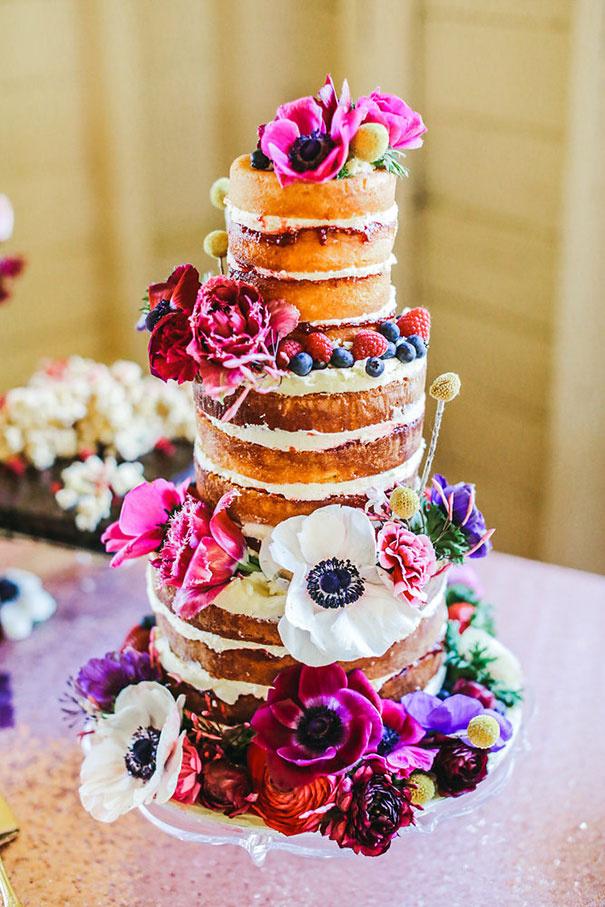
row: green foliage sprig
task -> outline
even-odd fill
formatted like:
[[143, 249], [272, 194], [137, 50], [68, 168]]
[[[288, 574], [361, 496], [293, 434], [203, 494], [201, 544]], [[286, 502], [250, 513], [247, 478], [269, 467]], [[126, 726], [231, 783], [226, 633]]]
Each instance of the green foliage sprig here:
[[497, 658], [489, 655], [486, 648], [476, 644], [466, 654], [462, 654], [459, 649], [459, 634], [457, 621], [448, 621], [446, 636], [446, 688], [451, 689], [458, 678], [463, 678], [475, 681], [481, 684], [491, 691], [505, 706], [512, 707], [522, 701], [522, 691], [508, 688], [491, 675], [490, 666]]
[[422, 503], [420, 509], [409, 522], [409, 529], [417, 534], [425, 534], [430, 538], [438, 560], [446, 560], [455, 564], [462, 564], [465, 555], [470, 549], [469, 543], [462, 529], [450, 521], [446, 513], [437, 505], [425, 499]]

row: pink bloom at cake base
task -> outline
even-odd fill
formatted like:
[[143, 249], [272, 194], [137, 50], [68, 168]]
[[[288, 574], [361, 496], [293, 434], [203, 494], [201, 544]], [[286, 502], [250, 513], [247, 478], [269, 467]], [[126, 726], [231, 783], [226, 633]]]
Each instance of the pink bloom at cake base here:
[[390, 770], [394, 772], [397, 776], [407, 778], [414, 770], [429, 771], [435, 758], [435, 752], [415, 745], [426, 736], [426, 732], [422, 725], [412, 717], [402, 705], [391, 700], [382, 700], [382, 719], [384, 728], [381, 742], [378, 748], [378, 754], [383, 757]]
[[392, 584], [395, 594], [412, 604], [426, 602], [427, 598], [423, 588], [433, 574], [436, 566], [435, 552], [428, 536], [415, 534], [398, 523], [388, 521], [379, 532], [377, 538], [378, 563], [387, 572], [382, 574], [383, 579], [387, 585]]
[[117, 568], [126, 560], [143, 556], [158, 549], [162, 542], [166, 524], [171, 513], [183, 504], [189, 482], [187, 481], [177, 486], [166, 480], [160, 478], [148, 483], [144, 482], [127, 493], [124, 499], [119, 519], [108, 527], [102, 535], [101, 540], [108, 553], [115, 553], [110, 565]]
[[359, 99], [370, 106], [364, 121], [368, 123], [378, 123], [385, 126], [389, 134], [389, 146], [397, 150], [408, 149], [416, 149], [422, 146], [423, 142], [422, 137], [427, 130], [420, 115], [411, 108], [399, 97], [391, 94], [381, 93], [378, 88], [366, 98]]
[[183, 754], [181, 768], [173, 798], [179, 802], [188, 804], [192, 804], [196, 802], [200, 794], [201, 786], [199, 779], [202, 768], [202, 763], [197, 749], [186, 735], [183, 739]]
[[233, 491], [221, 497], [213, 513], [206, 504], [190, 496], [171, 520], [158, 556], [153, 562], [166, 583], [178, 587], [174, 602], [174, 610], [180, 617], [191, 618], [213, 601], [232, 578], [246, 554], [246, 544], [241, 529], [228, 517], [227, 510], [236, 495]]
[[195, 360], [206, 394], [219, 400], [238, 387], [246, 385], [261, 389], [258, 385], [267, 376], [276, 379], [281, 375], [276, 363], [277, 344], [282, 337], [294, 330], [299, 321], [299, 312], [295, 307], [281, 300], [265, 302], [255, 286], [226, 277], [218, 276], [209, 279], [200, 289], [190, 320], [192, 338], [186, 352]]

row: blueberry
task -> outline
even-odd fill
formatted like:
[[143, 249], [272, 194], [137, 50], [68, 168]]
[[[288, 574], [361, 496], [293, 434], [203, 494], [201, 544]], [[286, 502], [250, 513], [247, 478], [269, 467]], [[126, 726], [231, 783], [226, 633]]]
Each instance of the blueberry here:
[[290, 370], [300, 377], [305, 376], [309, 374], [313, 367], [313, 359], [308, 353], [300, 352], [292, 358], [289, 364]]
[[313, 370], [323, 370], [327, 368], [329, 364], [325, 362], [320, 360], [313, 360], [313, 367], [312, 365]]
[[421, 358], [426, 355], [427, 350], [425, 341], [421, 336], [413, 334], [406, 338], [406, 342], [414, 347], [416, 354], [416, 358]]
[[262, 152], [260, 148], [258, 148], [250, 154], [251, 168], [259, 170], [267, 170], [271, 163], [270, 159]]
[[11, 601], [17, 598], [19, 594], [19, 589], [16, 583], [4, 576], [0, 578], [0, 604]]
[[330, 362], [334, 367], [341, 368], [348, 368], [353, 366], [354, 362], [353, 354], [348, 349], [338, 347], [333, 350]]
[[400, 330], [396, 323], [392, 322], [385, 322], [378, 327], [378, 331], [389, 341], [395, 343], [400, 337]]
[[372, 357], [367, 360], [365, 368], [367, 374], [373, 377], [378, 377], [383, 373], [385, 368], [384, 363], [380, 358], [376, 357]]
[[397, 345], [396, 355], [399, 360], [404, 363], [413, 361], [416, 357], [416, 350], [414, 346], [406, 341], [403, 341]]
[[145, 328], [150, 332], [152, 331], [159, 320], [171, 311], [171, 305], [170, 300], [162, 299], [155, 308], [147, 313], [145, 320]]
[[395, 357], [396, 353], [396, 343], [389, 341], [386, 351], [382, 354], [381, 359], [386, 360]]

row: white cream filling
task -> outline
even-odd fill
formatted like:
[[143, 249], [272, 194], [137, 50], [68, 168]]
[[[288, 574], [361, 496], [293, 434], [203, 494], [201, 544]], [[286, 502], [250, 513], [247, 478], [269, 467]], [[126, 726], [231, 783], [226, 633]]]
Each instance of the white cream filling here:
[[291, 372], [282, 377], [275, 393], [285, 396], [302, 396], [306, 394], [326, 393], [331, 394], [366, 391], [395, 382], [413, 378], [420, 374], [425, 367], [426, 356], [408, 363], [404, 363], [395, 357], [384, 361], [385, 369], [379, 377], [370, 377], [365, 370], [366, 360], [356, 361], [350, 368], [340, 368], [330, 367], [323, 370], [314, 370], [305, 376], [298, 376]]
[[293, 231], [302, 229], [327, 227], [331, 228], [364, 231], [374, 224], [389, 226], [397, 223], [398, 213], [398, 208], [397, 204], [384, 211], [355, 216], [349, 218], [320, 220], [272, 215], [261, 215], [238, 208], [226, 198], [225, 203], [228, 219], [232, 222], [251, 230], [264, 233], [277, 233], [289, 230]]
[[337, 432], [300, 431], [289, 431], [281, 429], [271, 429], [264, 425], [250, 425], [242, 426], [220, 420], [210, 416], [206, 416], [213, 426], [227, 436], [248, 443], [256, 444], [269, 449], [284, 451], [294, 450], [299, 451], [322, 451], [339, 448], [350, 442], [359, 441], [367, 443], [386, 437], [399, 427], [413, 422], [423, 416], [425, 405], [424, 394], [419, 400], [407, 406], [400, 407], [392, 420], [358, 428], [353, 430]]
[[246, 488], [257, 488], [272, 494], [280, 495], [288, 500], [307, 501], [318, 501], [333, 497], [366, 494], [370, 488], [383, 492], [396, 484], [411, 478], [418, 468], [422, 459], [424, 448], [424, 441], [419, 447], [407, 460], [390, 470], [378, 474], [341, 482], [311, 483], [294, 483], [272, 484], [244, 476], [236, 472], [218, 466], [211, 461], [201, 449], [197, 441], [194, 449], [196, 460], [201, 469], [218, 475], [235, 485]]
[[[356, 278], [362, 278], [378, 275], [389, 271], [396, 260], [395, 256], [391, 254], [386, 261], [359, 267], [353, 265], [343, 269], [337, 270], [298, 272], [282, 270], [277, 271], [257, 266], [252, 268], [257, 275], [270, 279], [275, 279], [293, 281], [303, 281], [318, 282], [335, 279]], [[228, 266], [231, 271], [239, 271], [242, 267], [233, 256], [228, 254]]]

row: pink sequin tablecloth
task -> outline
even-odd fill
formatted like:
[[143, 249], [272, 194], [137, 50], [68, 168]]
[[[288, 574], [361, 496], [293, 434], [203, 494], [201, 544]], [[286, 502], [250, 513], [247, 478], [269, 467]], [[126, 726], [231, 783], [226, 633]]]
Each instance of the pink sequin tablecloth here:
[[0, 789], [9, 799], [23, 826], [19, 839], [3, 851], [4, 862], [25, 907], [139, 907], [191, 907], [205, 904], [214, 907], [372, 905], [395, 907], [475, 907], [480, 904], [537, 906], [605, 905], [605, 655], [605, 579], [495, 553], [477, 568], [496, 607], [500, 638], [520, 655], [535, 701], [535, 711], [527, 732], [532, 749], [518, 755], [512, 779], [502, 793], [465, 817], [441, 824], [432, 835], [408, 835], [380, 859], [318, 860], [271, 852], [263, 868], [254, 867], [247, 854], [237, 848], [183, 844], [157, 831], [135, 813], [108, 827], [95, 822], [78, 806], [77, 787], [80, 754], [72, 732], [62, 721], [59, 700], [67, 676], [89, 657], [113, 648], [146, 609], [143, 570], [140, 563], [112, 572], [105, 559], [29, 542], [0, 542], [0, 567], [25, 566], [41, 574], [60, 605], [56, 616], [22, 644], [0, 643], [0, 669], [12, 673], [18, 727], [0, 732]]

